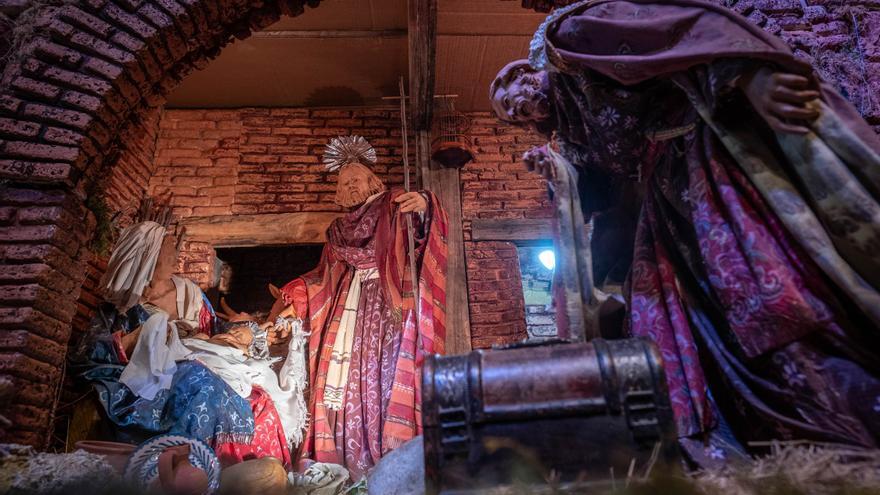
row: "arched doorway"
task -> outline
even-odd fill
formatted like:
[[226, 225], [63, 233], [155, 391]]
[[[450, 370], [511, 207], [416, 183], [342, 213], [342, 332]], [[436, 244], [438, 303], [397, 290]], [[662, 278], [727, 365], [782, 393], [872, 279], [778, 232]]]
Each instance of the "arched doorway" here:
[[49, 443], [49, 430], [58, 400], [71, 324], [77, 309], [77, 298], [87, 272], [87, 245], [96, 230], [95, 206], [86, 201], [98, 190], [115, 161], [120, 141], [134, 138], [130, 130], [164, 103], [165, 96], [190, 72], [203, 66], [234, 38], [243, 38], [286, 15], [297, 16], [321, 0], [85, 0], [77, 2], [47, 2], [4, 12], [15, 19], [15, 28], [0, 41], [6, 59], [0, 82], [0, 168], [5, 179], [0, 187], [0, 292], [0, 371], [9, 395], [4, 397], [5, 415], [13, 424], [1, 437], [44, 448]]

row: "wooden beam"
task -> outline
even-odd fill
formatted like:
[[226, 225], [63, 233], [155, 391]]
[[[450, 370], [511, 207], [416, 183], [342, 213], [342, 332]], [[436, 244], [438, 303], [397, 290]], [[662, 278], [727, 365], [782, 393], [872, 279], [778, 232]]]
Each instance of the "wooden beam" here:
[[185, 230], [185, 239], [194, 241], [209, 242], [216, 247], [241, 247], [267, 245], [276, 245], [322, 243], [326, 242], [325, 232], [332, 221], [342, 215], [340, 213], [328, 212], [296, 212], [298, 213], [223, 216], [219, 217], [193, 217], [182, 220], [180, 224]]
[[459, 168], [446, 168], [430, 160], [430, 135], [428, 131], [416, 131], [415, 142], [417, 162], [424, 166], [419, 167], [424, 188], [432, 191], [438, 198], [447, 213], [448, 219], [446, 293], [446, 354], [461, 354], [471, 351], [470, 313], [469, 308], [467, 274], [464, 252]]
[[400, 30], [395, 29], [391, 30], [277, 30], [259, 31], [252, 34], [252, 38], [273, 39], [334, 39], [357, 38], [402, 38], [407, 36], [407, 30]]
[[434, 100], [436, 36], [437, 26], [437, 0], [408, 0], [409, 80], [409, 109], [411, 126], [414, 138], [416, 169], [421, 175], [422, 187], [435, 193], [448, 215], [449, 223], [446, 286], [446, 354], [458, 354], [467, 352], [471, 349], [467, 278], [462, 231], [460, 185], [458, 169], [445, 169], [431, 163], [431, 138], [430, 133]]
[[409, 75], [410, 112], [412, 125], [414, 131], [430, 129], [432, 116], [435, 76], [435, 63], [437, 16], [437, 0], [408, 0]]
[[554, 238], [553, 219], [473, 219], [471, 225], [472, 241], [497, 241], [530, 242], [545, 242]]

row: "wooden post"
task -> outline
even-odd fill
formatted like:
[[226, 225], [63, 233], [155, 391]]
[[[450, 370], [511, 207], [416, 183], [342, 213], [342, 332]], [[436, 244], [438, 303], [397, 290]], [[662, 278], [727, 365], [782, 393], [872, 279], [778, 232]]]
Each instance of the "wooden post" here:
[[471, 338], [466, 266], [464, 252], [459, 168], [446, 168], [430, 160], [430, 134], [426, 131], [419, 131], [416, 136], [417, 150], [417, 159], [422, 165], [420, 169], [424, 187], [434, 192], [447, 212], [449, 225], [446, 285], [446, 326], [447, 330], [446, 347], [446, 354], [459, 354], [471, 351]]
[[431, 162], [431, 138], [430, 134], [434, 95], [436, 33], [437, 17], [437, 0], [408, 0], [410, 107], [416, 167], [421, 176], [422, 187], [435, 193], [448, 215], [449, 220], [448, 251], [448, 262], [446, 280], [446, 354], [455, 354], [467, 352], [471, 350], [467, 279], [462, 230], [459, 169], [448, 169]]
[[556, 275], [561, 283], [561, 290], [555, 293], [557, 309], [557, 329], [560, 337], [579, 342], [589, 341], [599, 336], [597, 315], [593, 303], [592, 264], [589, 238], [586, 232], [584, 219], [580, 207], [580, 200], [576, 185], [577, 173], [574, 168], [551, 150], [551, 156], [555, 157], [554, 204], [556, 215]]
[[437, 16], [437, 0], [408, 0], [409, 80], [412, 126], [415, 131], [428, 130], [431, 126], [435, 80], [435, 60]]

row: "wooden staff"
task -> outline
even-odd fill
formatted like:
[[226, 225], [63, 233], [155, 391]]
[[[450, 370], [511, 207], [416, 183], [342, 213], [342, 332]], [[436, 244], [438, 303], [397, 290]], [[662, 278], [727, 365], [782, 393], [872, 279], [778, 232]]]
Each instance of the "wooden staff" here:
[[[407, 231], [409, 250], [410, 270], [412, 287], [414, 300], [415, 320], [416, 327], [418, 325], [420, 310], [419, 288], [417, 275], [414, 230], [412, 217], [415, 212], [411, 212], [406, 215]], [[408, 135], [406, 105], [406, 99], [403, 76], [399, 80], [400, 104], [400, 115], [402, 130], [403, 155], [404, 173], [404, 187], [406, 192], [410, 192], [410, 174], [408, 158]]]

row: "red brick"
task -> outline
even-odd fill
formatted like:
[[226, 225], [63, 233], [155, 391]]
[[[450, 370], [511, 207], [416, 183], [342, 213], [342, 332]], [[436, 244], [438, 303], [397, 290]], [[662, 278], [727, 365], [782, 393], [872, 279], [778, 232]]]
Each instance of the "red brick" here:
[[193, 207], [193, 216], [214, 216], [227, 215], [231, 214], [231, 208], [228, 206], [208, 206], [204, 207]]
[[271, 129], [272, 134], [285, 135], [312, 135], [312, 128], [296, 127], [277, 127]]
[[292, 194], [278, 194], [277, 199], [278, 202], [295, 202], [297, 203], [314, 202], [318, 201], [318, 194], [296, 193]]
[[345, 110], [312, 110], [310, 113], [310, 117], [315, 118], [349, 118], [351, 115], [351, 111]]
[[198, 196], [226, 196], [235, 194], [236, 187], [232, 185], [222, 186], [202, 187], [198, 189]]
[[276, 136], [250, 135], [246, 136], [246, 143], [249, 145], [272, 144], [287, 144], [287, 138]]
[[0, 134], [25, 137], [34, 137], [39, 133], [40, 125], [36, 123], [16, 119], [4, 118], [0, 117]]
[[88, 30], [95, 34], [105, 37], [109, 34], [112, 28], [111, 25], [103, 21], [91, 14], [73, 5], [66, 5], [59, 10], [62, 17], [72, 24]]
[[204, 197], [177, 196], [173, 198], [173, 204], [176, 206], [192, 207], [199, 206], [210, 206], [210, 198]]
[[274, 201], [276, 196], [273, 194], [241, 193], [236, 194], [236, 203], [241, 204], [257, 204], [268, 203]]
[[43, 81], [38, 81], [24, 76], [20, 76], [13, 80], [12, 86], [18, 90], [42, 97], [46, 99], [54, 99], [59, 95], [61, 91], [58, 87]]
[[79, 149], [74, 147], [41, 144], [29, 142], [13, 141], [6, 141], [3, 148], [4, 152], [10, 155], [31, 158], [67, 161], [74, 162], [79, 155]]
[[123, 31], [117, 31], [111, 36], [110, 41], [125, 48], [127, 50], [133, 53], [140, 53], [145, 46], [145, 42], [142, 40], [134, 37]]
[[87, 114], [68, 109], [39, 104], [31, 103], [24, 106], [23, 115], [33, 117], [42, 120], [58, 123], [76, 128], [84, 131], [92, 121], [92, 117]]
[[231, 208], [232, 214], [254, 214], [259, 213], [259, 206], [251, 204], [244, 205], [238, 204], [234, 204]]
[[84, 136], [81, 134], [71, 130], [54, 127], [48, 127], [43, 134], [44, 139], [50, 142], [74, 146], [82, 143]]
[[276, 163], [280, 160], [279, 156], [273, 155], [263, 155], [243, 154], [241, 157], [241, 162], [244, 163], [262, 164], [267, 163]]
[[102, 95], [106, 93], [111, 89], [111, 84], [98, 78], [54, 67], [46, 68], [46, 70], [44, 74], [46, 78], [59, 83], [67, 85], [72, 85], [84, 91], [95, 94]]
[[[274, 116], [286, 117], [299, 118], [304, 118], [309, 116], [310, 110], [306, 108], [270, 108], [268, 112], [269, 115]], [[249, 112], [250, 113], [254, 112], [254, 109], [250, 109]]]
[[45, 163], [16, 160], [0, 160], [0, 176], [11, 177], [37, 182], [52, 181], [63, 181], [71, 178], [71, 165], [62, 163]]
[[106, 16], [137, 34], [141, 39], [148, 40], [153, 38], [156, 33], [156, 29], [150, 26], [135, 15], [127, 13], [118, 7], [112, 4], [107, 4], [103, 10]]

